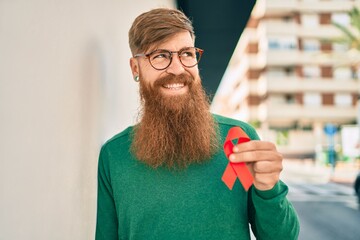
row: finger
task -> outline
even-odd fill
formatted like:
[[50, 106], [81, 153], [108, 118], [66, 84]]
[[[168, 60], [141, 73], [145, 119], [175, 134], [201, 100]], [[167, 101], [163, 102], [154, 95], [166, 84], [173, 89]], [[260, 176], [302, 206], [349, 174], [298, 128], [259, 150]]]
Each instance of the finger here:
[[276, 150], [276, 145], [271, 142], [254, 140], [252, 141], [246, 142], [239, 144], [235, 145], [233, 149], [233, 152], [242, 152], [256, 150]]
[[246, 151], [248, 152], [234, 153], [229, 156], [229, 160], [232, 162], [248, 162], [267, 161], [280, 161], [282, 160], [282, 156], [279, 152], [275, 151]]
[[276, 162], [270, 161], [257, 161], [259, 162], [255, 162], [252, 167], [254, 173], [279, 173], [281, 172], [283, 168], [282, 163], [281, 161]]
[[252, 176], [254, 176], [254, 166], [253, 168], [254, 163], [252, 162], [247, 162], [246, 165], [249, 171], [251, 172]]

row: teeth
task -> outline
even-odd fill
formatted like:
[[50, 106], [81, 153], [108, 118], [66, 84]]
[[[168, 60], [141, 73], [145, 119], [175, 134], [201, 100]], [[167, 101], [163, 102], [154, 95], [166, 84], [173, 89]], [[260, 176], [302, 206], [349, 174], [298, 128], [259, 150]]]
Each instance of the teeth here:
[[176, 89], [181, 88], [185, 85], [182, 83], [175, 83], [174, 84], [170, 84], [164, 85], [165, 88], [172, 89]]

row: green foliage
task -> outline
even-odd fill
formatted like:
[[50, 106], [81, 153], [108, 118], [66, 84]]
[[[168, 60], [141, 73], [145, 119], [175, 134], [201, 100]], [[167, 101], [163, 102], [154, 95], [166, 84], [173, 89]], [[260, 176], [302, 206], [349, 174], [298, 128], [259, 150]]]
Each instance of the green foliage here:
[[289, 141], [289, 132], [287, 131], [277, 131], [276, 136], [276, 144], [280, 146], [284, 146], [288, 145]]
[[256, 129], [257, 129], [261, 127], [261, 122], [258, 120], [252, 120], [254, 121], [250, 121], [250, 125], [254, 127]]
[[360, 11], [357, 7], [353, 7], [348, 13], [350, 17], [350, 22], [351, 26], [345, 26], [335, 22], [332, 22], [333, 25], [340, 30], [343, 34], [343, 36], [332, 40], [334, 42], [345, 44], [346, 44], [352, 49], [356, 49], [360, 51]]

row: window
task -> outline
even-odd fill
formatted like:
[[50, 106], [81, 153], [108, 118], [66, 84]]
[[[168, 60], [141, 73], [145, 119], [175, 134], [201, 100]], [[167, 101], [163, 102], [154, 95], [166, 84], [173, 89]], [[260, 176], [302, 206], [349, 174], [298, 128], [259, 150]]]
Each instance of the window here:
[[360, 68], [359, 70], [354, 68], [351, 68], [351, 75], [353, 80], [358, 80], [360, 77]]
[[285, 67], [284, 70], [286, 74], [286, 76], [296, 76], [295, 68], [293, 67]]
[[295, 104], [296, 103], [295, 96], [292, 94], [287, 94], [283, 97], [285, 97], [285, 102], [288, 104]]
[[276, 50], [284, 50], [297, 49], [297, 38], [294, 36], [270, 36], [268, 39], [268, 45], [269, 49]]
[[339, 80], [347, 80], [352, 79], [352, 72], [350, 68], [351, 67], [338, 67], [337, 69], [336, 67], [333, 73], [334, 79]]
[[273, 104], [285, 104], [286, 102], [286, 101], [283, 95], [277, 94], [272, 95], [270, 98], [269, 96], [269, 101]]
[[351, 94], [340, 93], [336, 93], [338, 94], [335, 94], [335, 105], [337, 106], [348, 107], [352, 106], [352, 98]]
[[306, 106], [321, 106], [321, 94], [317, 93], [305, 93], [304, 95], [304, 99], [303, 99], [305, 107]]
[[319, 51], [320, 47], [320, 42], [318, 40], [312, 39], [303, 39], [302, 43], [303, 47], [303, 50], [306, 51]]
[[272, 77], [282, 77], [286, 76], [285, 72], [280, 68], [271, 68], [266, 72], [267, 76]]
[[349, 48], [348, 44], [342, 43], [332, 43], [332, 50], [336, 52], [343, 52], [349, 50]]
[[316, 28], [319, 24], [319, 16], [316, 14], [302, 14], [301, 17], [301, 22], [304, 27], [311, 28]]
[[269, 45], [268, 43], [269, 49], [279, 49], [281, 48], [280, 45], [279, 41], [275, 39], [269, 39]]
[[348, 14], [346, 13], [333, 13], [331, 17], [331, 19], [332, 21], [345, 26], [349, 26], [350, 24], [350, 18]]
[[295, 21], [293, 17], [291, 16], [285, 16], [281, 18], [282, 23], [283, 22], [290, 23], [295, 23]]
[[271, 67], [273, 68], [269, 68], [266, 73], [268, 77], [277, 77], [296, 76], [294, 67], [289, 67], [279, 68]]
[[303, 74], [304, 78], [319, 78], [321, 75], [321, 71], [319, 67], [317, 66], [304, 66], [303, 69]]
[[269, 98], [269, 102], [270, 100], [271, 104], [280, 105], [284, 105], [294, 104], [296, 103], [296, 99], [294, 94], [274, 94]]

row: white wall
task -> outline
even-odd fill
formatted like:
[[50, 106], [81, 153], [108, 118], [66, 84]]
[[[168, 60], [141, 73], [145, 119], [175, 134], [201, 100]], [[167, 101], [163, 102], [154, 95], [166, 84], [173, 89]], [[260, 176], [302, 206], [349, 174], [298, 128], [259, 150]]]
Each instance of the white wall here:
[[134, 18], [141, 12], [160, 6], [175, 6], [174, 1], [166, 0], [149, 1], [145, 0], [122, 1], [116, 0], [73, 0], [57, 1], [35, 0], [0, 0], [0, 240], [35, 240], [93, 239], [95, 226], [97, 157], [101, 144], [108, 138], [135, 121], [138, 103], [137, 84], [133, 82], [129, 66], [130, 52], [128, 46], [127, 33]]

